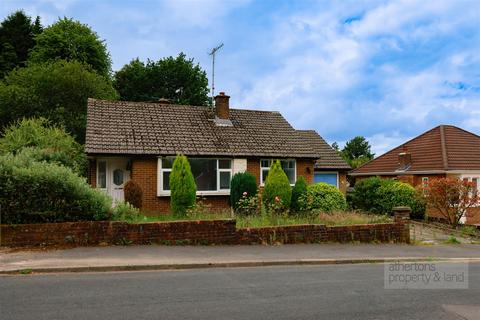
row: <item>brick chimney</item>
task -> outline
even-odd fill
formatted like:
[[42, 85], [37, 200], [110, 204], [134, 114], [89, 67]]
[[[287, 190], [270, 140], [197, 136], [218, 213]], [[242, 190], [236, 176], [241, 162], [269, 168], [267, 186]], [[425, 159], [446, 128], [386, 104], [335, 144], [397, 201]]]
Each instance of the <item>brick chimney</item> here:
[[229, 118], [229, 100], [230, 96], [226, 96], [224, 92], [220, 92], [215, 98], [215, 111], [216, 115], [219, 119], [223, 119], [228, 120]]
[[406, 146], [403, 147], [403, 151], [398, 154], [398, 160], [399, 170], [404, 170], [409, 169], [407, 168], [411, 166], [411, 153], [409, 153], [407, 148]]

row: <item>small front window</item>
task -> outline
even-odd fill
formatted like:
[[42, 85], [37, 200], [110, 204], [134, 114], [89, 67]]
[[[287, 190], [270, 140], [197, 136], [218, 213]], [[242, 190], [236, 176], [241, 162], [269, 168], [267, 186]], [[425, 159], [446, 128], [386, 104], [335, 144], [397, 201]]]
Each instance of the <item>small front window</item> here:
[[[296, 161], [293, 159], [289, 159], [285, 160], [280, 160], [281, 166], [283, 170], [287, 176], [291, 185], [295, 184], [296, 180]], [[260, 166], [261, 184], [263, 185], [265, 182], [268, 175], [269, 170], [273, 160], [269, 159], [264, 159], [260, 160]]]
[[107, 178], [106, 177], [106, 161], [100, 161], [98, 162], [97, 173], [97, 187], [105, 189], [106, 187]]

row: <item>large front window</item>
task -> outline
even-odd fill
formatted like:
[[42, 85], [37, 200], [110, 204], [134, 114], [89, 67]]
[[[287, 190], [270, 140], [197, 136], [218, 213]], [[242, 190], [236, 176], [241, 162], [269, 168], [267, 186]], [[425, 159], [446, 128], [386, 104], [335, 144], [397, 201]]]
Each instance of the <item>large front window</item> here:
[[[192, 173], [197, 187], [197, 191], [202, 192], [214, 192], [229, 191], [230, 187], [230, 182], [232, 174], [232, 160], [228, 159], [196, 158], [189, 158], [188, 160], [190, 164]], [[165, 157], [161, 159], [160, 178], [161, 179], [160, 183], [161, 191], [169, 191], [170, 189], [169, 180], [173, 164], [175, 157]]]
[[[281, 165], [289, 180], [291, 185], [295, 184], [296, 180], [296, 163], [294, 159], [288, 159], [286, 160], [280, 160]], [[261, 184], [263, 185], [265, 182], [271, 165], [274, 160], [270, 159], [263, 159], [261, 160], [260, 161], [260, 170]]]

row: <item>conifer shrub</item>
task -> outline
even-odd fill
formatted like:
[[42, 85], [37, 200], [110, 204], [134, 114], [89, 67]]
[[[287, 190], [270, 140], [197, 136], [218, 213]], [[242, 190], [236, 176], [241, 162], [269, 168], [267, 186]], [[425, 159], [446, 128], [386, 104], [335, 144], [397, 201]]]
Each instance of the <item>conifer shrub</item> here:
[[142, 209], [142, 202], [143, 192], [140, 185], [136, 182], [132, 180], [129, 180], [124, 186], [124, 194], [125, 202], [129, 203], [129, 204], [138, 209]]
[[276, 211], [278, 211], [279, 202], [281, 205], [282, 209], [288, 209], [291, 203], [292, 191], [289, 180], [282, 168], [279, 160], [275, 160], [277, 161], [272, 161], [265, 183], [264, 188], [262, 195], [263, 202], [267, 208], [273, 205], [277, 207]]
[[173, 164], [169, 182], [171, 193], [171, 198], [170, 200], [172, 213], [179, 215], [185, 215], [188, 209], [192, 208], [195, 204], [196, 196], [196, 186], [189, 162], [186, 156], [179, 154], [175, 159]]
[[238, 202], [242, 199], [256, 196], [258, 191], [256, 179], [251, 173], [245, 172], [237, 173], [232, 177], [230, 188], [230, 203], [232, 207], [236, 210], [238, 207]]
[[301, 196], [307, 192], [307, 184], [305, 179], [303, 176], [299, 176], [301, 177], [298, 177], [296, 182], [295, 185], [292, 190], [291, 207], [292, 212], [298, 212], [300, 209], [298, 201]]

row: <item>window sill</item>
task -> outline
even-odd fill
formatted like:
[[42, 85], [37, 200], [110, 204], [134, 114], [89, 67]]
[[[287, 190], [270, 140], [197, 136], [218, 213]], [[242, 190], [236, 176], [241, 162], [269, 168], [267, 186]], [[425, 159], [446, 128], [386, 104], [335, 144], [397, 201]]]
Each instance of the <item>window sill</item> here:
[[[226, 190], [224, 191], [198, 191], [196, 192], [196, 196], [229, 196], [230, 194], [230, 190]], [[168, 197], [172, 194], [168, 191], [162, 191], [157, 194], [157, 197]]]

